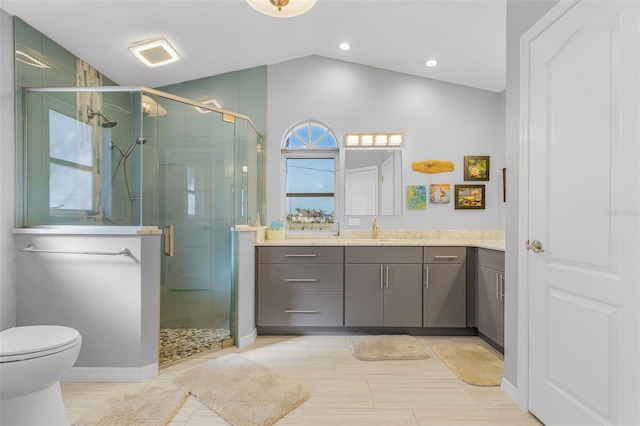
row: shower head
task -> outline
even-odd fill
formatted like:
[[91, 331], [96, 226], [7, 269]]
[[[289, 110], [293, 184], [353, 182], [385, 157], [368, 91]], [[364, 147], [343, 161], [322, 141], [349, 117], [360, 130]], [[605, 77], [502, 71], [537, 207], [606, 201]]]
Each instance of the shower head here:
[[95, 111], [88, 107], [87, 111], [87, 115], [90, 120], [96, 116], [101, 116], [104, 121], [100, 125], [104, 128], [110, 128], [115, 127], [118, 123], [115, 121], [111, 120], [99, 111]]

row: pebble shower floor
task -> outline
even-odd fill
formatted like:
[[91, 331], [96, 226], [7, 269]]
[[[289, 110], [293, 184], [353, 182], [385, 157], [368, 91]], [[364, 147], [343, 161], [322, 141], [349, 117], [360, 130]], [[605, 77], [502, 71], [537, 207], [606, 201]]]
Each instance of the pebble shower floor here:
[[175, 362], [206, 351], [217, 349], [222, 349], [222, 341], [230, 338], [230, 330], [226, 329], [183, 328], [162, 328], [160, 331], [160, 337], [159, 362], [160, 366], [165, 366]]

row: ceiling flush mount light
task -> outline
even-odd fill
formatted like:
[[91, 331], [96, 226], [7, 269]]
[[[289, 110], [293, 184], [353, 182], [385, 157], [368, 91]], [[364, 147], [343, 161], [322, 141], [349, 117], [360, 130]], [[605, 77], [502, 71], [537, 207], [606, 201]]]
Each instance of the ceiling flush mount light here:
[[269, 16], [286, 18], [300, 15], [306, 12], [312, 8], [316, 2], [316, 0], [246, 0], [252, 7], [260, 12]]
[[134, 43], [129, 46], [129, 50], [144, 64], [149, 67], [156, 67], [166, 65], [177, 61], [181, 59], [179, 55], [166, 39], [162, 38], [155, 38]]
[[339, 48], [344, 51], [349, 51], [351, 47], [349, 43], [345, 42], [341, 42], [343, 43], [340, 43]]
[[432, 68], [438, 65], [438, 64], [437, 60], [433, 59], [430, 59], [426, 61], [425, 65], [428, 67]]
[[345, 143], [346, 147], [400, 147], [403, 143], [403, 136], [399, 133], [351, 133], [345, 135]]

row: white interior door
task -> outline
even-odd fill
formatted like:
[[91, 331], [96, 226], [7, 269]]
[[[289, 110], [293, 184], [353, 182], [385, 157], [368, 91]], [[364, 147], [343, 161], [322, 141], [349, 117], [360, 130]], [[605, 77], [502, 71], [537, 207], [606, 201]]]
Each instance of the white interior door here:
[[394, 161], [394, 157], [391, 156], [383, 162], [381, 169], [381, 186], [380, 190], [381, 194], [380, 201], [380, 215], [394, 215], [394, 192], [395, 184]]
[[640, 332], [638, 311], [640, 306], [639, 198], [640, 190], [639, 167], [640, 69], [637, 62], [640, 49], [638, 1], [580, 1], [572, 7], [562, 4], [550, 12], [537, 34], [526, 33], [523, 46], [529, 74], [523, 81], [529, 109], [528, 151], [529, 201], [528, 237], [541, 243], [541, 249], [530, 248], [526, 256], [527, 283], [529, 291], [529, 408], [546, 425], [640, 424]]
[[378, 214], [378, 166], [372, 166], [353, 169], [345, 170], [345, 215], [374, 215]]

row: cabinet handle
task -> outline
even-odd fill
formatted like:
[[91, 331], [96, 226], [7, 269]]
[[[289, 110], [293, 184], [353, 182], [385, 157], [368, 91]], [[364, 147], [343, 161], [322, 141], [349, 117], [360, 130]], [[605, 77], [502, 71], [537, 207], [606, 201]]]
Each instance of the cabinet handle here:
[[316, 257], [316, 254], [286, 254], [283, 256], [288, 257]]
[[382, 290], [384, 282], [384, 278], [383, 273], [384, 265], [380, 265], [380, 287]]
[[318, 279], [308, 278], [285, 278], [284, 281], [288, 283], [303, 282], [316, 282], [317, 280]]
[[500, 300], [500, 273], [496, 273], [496, 299], [499, 300]]
[[456, 259], [459, 257], [456, 255], [437, 255], [433, 257], [437, 260], [450, 259]]
[[389, 265], [386, 265], [385, 268], [385, 275], [386, 273], [385, 280], [385, 287], [388, 288], [389, 286]]
[[425, 288], [429, 289], [429, 267], [430, 266], [426, 265], [424, 270], [425, 272], [425, 277], [424, 284]]
[[288, 313], [297, 313], [308, 314], [312, 314], [319, 313], [315, 310], [286, 310], [283, 312]]
[[500, 277], [500, 300], [503, 302], [505, 293], [504, 292], [504, 275], [503, 273], [499, 273]]

